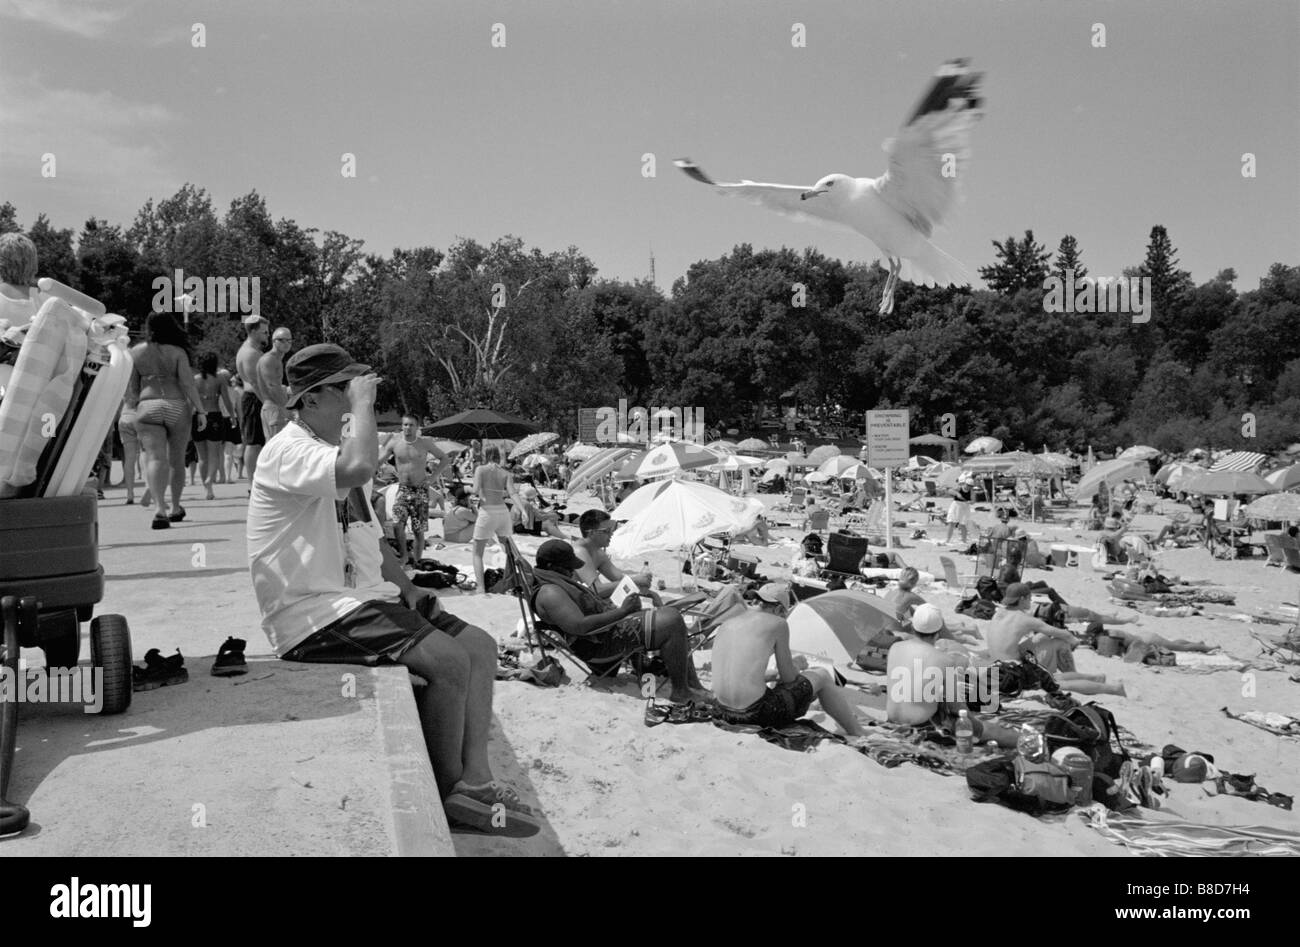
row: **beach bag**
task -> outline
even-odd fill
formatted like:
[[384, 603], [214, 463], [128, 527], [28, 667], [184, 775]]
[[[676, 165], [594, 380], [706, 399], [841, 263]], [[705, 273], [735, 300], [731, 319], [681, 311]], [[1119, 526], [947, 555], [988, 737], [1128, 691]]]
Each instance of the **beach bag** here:
[[973, 618], [982, 619], [992, 619], [996, 613], [996, 605], [990, 600], [979, 598], [971, 598], [962, 601], [955, 609], [957, 613], [968, 615]]
[[1049, 761], [1034, 764], [1023, 757], [1017, 756], [1014, 761], [1015, 783], [1017, 789], [1023, 794], [1038, 797], [1045, 805], [1068, 808], [1073, 804], [1074, 794], [1071, 789], [1071, 783], [1069, 773], [1061, 767]]
[[1002, 593], [997, 584], [996, 580], [989, 576], [983, 576], [978, 579], [976, 586], [976, 592], [980, 599], [992, 602], [997, 602], [1002, 600]]
[[1044, 730], [1049, 756], [1062, 747], [1076, 747], [1088, 755], [1093, 763], [1094, 773], [1106, 775], [1113, 779], [1118, 777], [1123, 763], [1129, 760], [1129, 754], [1119, 741], [1118, 728], [1112, 713], [1093, 701], [1053, 715], [1047, 720]]
[[1016, 811], [1034, 815], [1066, 810], [1070, 807], [1068, 803], [1051, 803], [1035, 793], [1025, 793], [1018, 788], [1015, 762], [1010, 758], [999, 756], [969, 766], [965, 771], [968, 787], [975, 802], [996, 802]]
[[880, 631], [875, 634], [858, 653], [855, 660], [858, 666], [866, 671], [884, 672], [887, 667], [887, 655], [891, 646], [902, 639], [887, 631]]

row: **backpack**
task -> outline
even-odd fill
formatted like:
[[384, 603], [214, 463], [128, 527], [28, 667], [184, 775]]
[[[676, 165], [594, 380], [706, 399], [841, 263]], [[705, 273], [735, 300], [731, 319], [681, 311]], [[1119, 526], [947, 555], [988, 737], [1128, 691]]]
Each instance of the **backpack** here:
[[855, 659], [858, 666], [866, 671], [885, 672], [887, 668], [887, 655], [890, 648], [893, 644], [902, 639], [887, 631], [882, 630], [874, 635], [859, 652]]
[[978, 619], [992, 619], [996, 613], [996, 607], [992, 601], [981, 598], [970, 598], [963, 601], [957, 605], [955, 611], [960, 614], [965, 614]]
[[[977, 802], [998, 802], [1016, 811], [1034, 815], [1063, 811], [1070, 808], [1070, 803], [1057, 803], [1035, 792], [1024, 792], [1018, 783], [1016, 763], [1010, 758], [999, 756], [975, 764], [967, 768], [965, 772], [972, 798]], [[1054, 795], [1047, 791], [1046, 796]]]
[[995, 579], [989, 576], [983, 576], [978, 579], [976, 586], [976, 590], [980, 599], [995, 602], [1001, 601], [1002, 597], [1002, 593]]
[[1105, 775], [1113, 780], [1119, 776], [1122, 764], [1131, 758], [1119, 740], [1117, 723], [1109, 710], [1094, 702], [1051, 715], [1044, 728], [1049, 756], [1062, 747], [1075, 747], [1086, 753], [1092, 760], [1095, 774]]

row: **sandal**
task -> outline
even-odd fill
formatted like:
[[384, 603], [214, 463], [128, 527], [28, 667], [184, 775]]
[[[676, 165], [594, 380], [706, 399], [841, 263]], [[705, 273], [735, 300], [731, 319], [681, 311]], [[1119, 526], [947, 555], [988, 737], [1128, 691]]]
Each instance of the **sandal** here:
[[164, 658], [158, 649], [152, 648], [145, 655], [145, 667], [133, 667], [133, 690], [137, 691], [150, 690], [165, 686], [187, 682], [189, 678], [188, 671], [183, 667], [184, 659], [178, 649], [175, 655]]
[[170, 522], [178, 522], [184, 520], [186, 512], [182, 505], [179, 512], [170, 514], [167, 518]]
[[171, 524], [169, 519], [164, 515], [155, 515], [151, 523], [151, 529], [157, 530], [169, 528]]
[[244, 656], [246, 640], [228, 637], [219, 650], [211, 669], [212, 676], [235, 676], [247, 673], [247, 663]]
[[518, 795], [512, 788], [493, 783], [478, 787], [468, 787], [462, 781], [443, 802], [445, 814], [453, 831], [466, 829], [491, 835], [515, 838], [531, 837], [540, 831], [540, 826], [534, 818], [530, 808], [522, 804]]

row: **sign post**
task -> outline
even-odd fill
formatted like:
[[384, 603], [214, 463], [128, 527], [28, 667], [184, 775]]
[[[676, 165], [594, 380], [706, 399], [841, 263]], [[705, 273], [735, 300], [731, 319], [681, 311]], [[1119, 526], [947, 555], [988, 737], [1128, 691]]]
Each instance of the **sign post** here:
[[910, 433], [909, 414], [907, 409], [866, 411], [866, 445], [869, 466], [885, 470], [885, 492], [886, 548], [892, 549], [892, 484], [893, 468], [907, 465]]

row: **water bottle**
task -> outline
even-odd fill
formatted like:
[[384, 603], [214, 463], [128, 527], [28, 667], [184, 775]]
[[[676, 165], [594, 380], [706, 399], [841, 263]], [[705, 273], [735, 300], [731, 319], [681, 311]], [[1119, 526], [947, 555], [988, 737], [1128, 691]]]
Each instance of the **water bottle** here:
[[955, 727], [955, 734], [958, 753], [965, 755], [973, 753], [973, 745], [974, 733], [968, 710], [963, 709], [959, 711], [959, 717]]
[[643, 561], [642, 574], [646, 576], [648, 581], [652, 579], [652, 574], [650, 564], [648, 560]]

